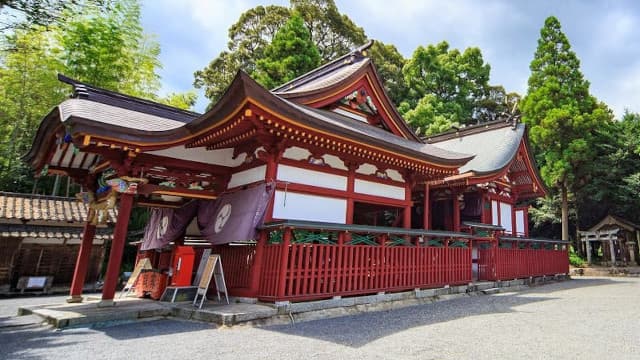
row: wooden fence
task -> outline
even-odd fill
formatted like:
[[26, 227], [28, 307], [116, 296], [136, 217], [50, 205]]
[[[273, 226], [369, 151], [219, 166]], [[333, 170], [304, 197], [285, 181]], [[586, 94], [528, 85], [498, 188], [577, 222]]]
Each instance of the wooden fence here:
[[[419, 288], [433, 288], [451, 285], [467, 284], [473, 281], [472, 266], [472, 245], [477, 238], [470, 234], [422, 230], [319, 223], [296, 221], [287, 221], [268, 225], [263, 228], [261, 238], [257, 245], [234, 246], [217, 246], [212, 250], [222, 256], [227, 286], [232, 295], [256, 297], [265, 301], [301, 301], [343, 296], [360, 295], [409, 290]], [[541, 243], [535, 239], [502, 238], [501, 242], [484, 237], [478, 241], [478, 280], [500, 280], [568, 273], [568, 257], [566, 245], [551, 241]]]

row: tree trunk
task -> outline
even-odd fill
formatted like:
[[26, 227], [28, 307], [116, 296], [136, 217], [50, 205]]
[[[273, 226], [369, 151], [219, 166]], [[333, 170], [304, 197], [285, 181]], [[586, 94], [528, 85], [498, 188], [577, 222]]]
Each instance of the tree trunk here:
[[566, 184], [563, 183], [561, 186], [561, 211], [562, 233], [562, 240], [570, 240], [569, 233], [569, 225], [568, 206], [569, 208], [568, 201], [568, 190]]

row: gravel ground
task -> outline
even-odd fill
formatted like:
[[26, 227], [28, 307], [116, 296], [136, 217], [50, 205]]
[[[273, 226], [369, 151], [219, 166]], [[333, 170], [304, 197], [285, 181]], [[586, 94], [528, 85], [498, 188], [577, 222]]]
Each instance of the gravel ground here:
[[[78, 328], [59, 331], [33, 326], [0, 329], [0, 358], [13, 359], [302, 359], [589, 359], [640, 359], [640, 278], [579, 278], [575, 280], [547, 285], [516, 293], [469, 297], [391, 311], [278, 326], [217, 328], [209, 324], [174, 320], [158, 320], [116, 325], [100, 328]], [[15, 300], [0, 300], [0, 309], [15, 307]]]

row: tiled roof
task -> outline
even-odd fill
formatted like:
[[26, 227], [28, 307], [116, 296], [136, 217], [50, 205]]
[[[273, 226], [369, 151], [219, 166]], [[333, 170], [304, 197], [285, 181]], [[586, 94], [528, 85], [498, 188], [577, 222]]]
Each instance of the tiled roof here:
[[[4, 192], [0, 192], [0, 221], [5, 220], [36, 221], [62, 222], [66, 224], [73, 223], [80, 225], [86, 221], [88, 207], [74, 198], [12, 193]], [[108, 222], [115, 223], [116, 219], [116, 212], [112, 210], [109, 214]]]
[[509, 122], [499, 121], [466, 128], [456, 132], [452, 132], [439, 135], [427, 139], [427, 142], [435, 146], [444, 150], [471, 154], [475, 156], [472, 160], [460, 168], [460, 173], [472, 171], [478, 175], [482, 174], [491, 173], [502, 169], [508, 165], [514, 158], [525, 132], [525, 125], [520, 123], [514, 124]]
[[[0, 238], [27, 238], [25, 237], [40, 239], [56, 239], [81, 240], [83, 228], [81, 227], [73, 227], [69, 226], [65, 227], [53, 226], [38, 226], [11, 224], [0, 224]], [[94, 240], [110, 240], [113, 238], [112, 229], [104, 228], [97, 230], [94, 236]]]
[[74, 88], [73, 98], [90, 100], [91, 102], [103, 104], [118, 108], [126, 109], [136, 113], [141, 113], [165, 119], [168, 119], [183, 123], [188, 123], [200, 115], [200, 114], [151, 101], [96, 87], [92, 85], [75, 80], [59, 74], [58, 79], [63, 82], [72, 85]]

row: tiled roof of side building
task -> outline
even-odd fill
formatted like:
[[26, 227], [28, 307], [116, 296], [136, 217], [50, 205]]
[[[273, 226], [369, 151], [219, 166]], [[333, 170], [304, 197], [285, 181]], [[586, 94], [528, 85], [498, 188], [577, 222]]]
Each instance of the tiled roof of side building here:
[[[15, 221], [34, 221], [61, 222], [69, 225], [74, 223], [81, 226], [87, 219], [88, 206], [80, 202], [74, 198], [4, 192], [0, 192], [0, 222]], [[110, 210], [108, 222], [112, 223], [116, 223], [116, 210]]]
[[468, 153], [475, 155], [473, 159], [460, 168], [460, 173], [473, 172], [477, 175], [488, 174], [506, 168], [515, 157], [525, 132], [525, 124], [516, 123], [500, 120], [444, 133], [426, 138], [427, 142], [439, 148], [449, 151]]
[[152, 101], [104, 89], [72, 79], [59, 73], [58, 79], [62, 82], [72, 85], [74, 88], [74, 92], [71, 98], [91, 100], [90, 101], [149, 115], [184, 123], [188, 123], [199, 116], [199, 113], [188, 111]]

